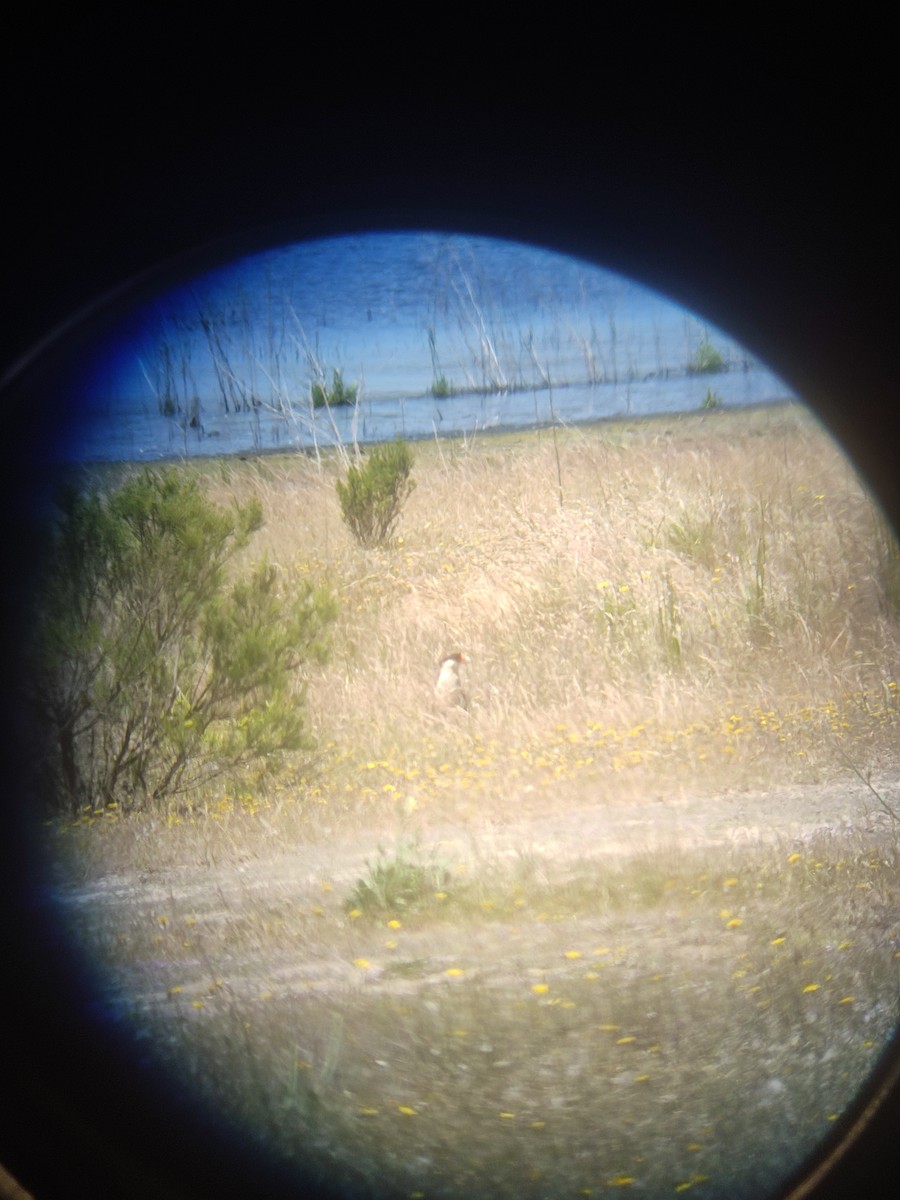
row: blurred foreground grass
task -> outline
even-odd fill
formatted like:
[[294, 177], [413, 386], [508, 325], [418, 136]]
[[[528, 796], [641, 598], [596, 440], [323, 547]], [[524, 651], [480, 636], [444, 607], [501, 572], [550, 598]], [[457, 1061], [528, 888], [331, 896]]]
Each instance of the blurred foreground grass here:
[[585, 858], [563, 863], [524, 851], [512, 860], [486, 856], [478, 864], [443, 861], [437, 887], [410, 907], [359, 909], [352, 888], [320, 877], [278, 881], [260, 865], [182, 892], [178, 872], [114, 897], [95, 894], [75, 919], [76, 934], [109, 974], [107, 1003], [135, 1038], [136, 1053], [152, 1057], [274, 1153], [353, 1195], [502, 1197], [598, 1194], [631, 1184], [650, 1195], [759, 1196], [777, 1185], [832, 1130], [888, 1044], [900, 1015], [900, 849], [888, 822], [870, 822], [869, 833], [852, 829], [774, 845], [693, 850], [657, 849], [612, 861]]

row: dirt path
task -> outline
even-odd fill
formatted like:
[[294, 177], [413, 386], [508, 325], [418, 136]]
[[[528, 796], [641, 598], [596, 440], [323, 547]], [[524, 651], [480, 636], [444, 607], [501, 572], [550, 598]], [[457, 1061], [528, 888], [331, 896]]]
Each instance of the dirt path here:
[[[227, 995], [244, 1009], [274, 997], [318, 997], [340, 1007], [351, 997], [445, 988], [449, 970], [464, 961], [466, 976], [494, 989], [532, 976], [542, 984], [567, 968], [559, 950], [563, 943], [611, 947], [608, 964], [640, 973], [648, 957], [688, 971], [703, 951], [689, 925], [675, 943], [657, 913], [637, 909], [545, 920], [524, 909], [516, 918], [403, 924], [402, 933], [393, 938], [383, 919], [373, 923], [349, 920], [344, 903], [383, 845], [386, 856], [394, 855], [397, 841], [357, 830], [338, 839], [296, 845], [265, 857], [105, 876], [79, 886], [54, 887], [52, 898], [90, 952], [110, 959], [102, 1001], [112, 1013], [155, 1012], [180, 1021], [192, 1006], [208, 1012]], [[562, 883], [588, 875], [590, 864], [621, 864], [637, 853], [675, 851], [742, 848], [779, 841], [785, 856], [817, 833], [846, 833], [858, 846], [860, 836], [887, 834], [893, 822], [861, 780], [825, 785], [797, 785], [764, 792], [724, 792], [718, 796], [653, 799], [521, 817], [501, 823], [479, 818], [466, 828], [413, 825], [408, 834], [419, 833], [419, 861], [431, 857], [476, 879], [522, 864], [533, 879]], [[900, 812], [900, 774], [872, 781], [885, 802]]]
[[[805, 839], [816, 833], [872, 829], [890, 824], [871, 789], [857, 779], [825, 785], [801, 784], [760, 791], [737, 791], [701, 798], [656, 799], [583, 808], [501, 822], [482, 819], [464, 828], [412, 822], [403, 837], [419, 837], [421, 851], [457, 865], [511, 859], [524, 855], [558, 864], [627, 857], [644, 851], [668, 848], [691, 849]], [[300, 844], [275, 855], [226, 866], [181, 866], [152, 873], [111, 875], [85, 885], [56, 888], [56, 898], [68, 905], [168, 904], [173, 899], [205, 906], [216, 890], [237, 888], [246, 896], [290, 898], [299, 903], [322, 894], [323, 883], [339, 892], [355, 881], [382, 846], [389, 855], [395, 846], [391, 839], [360, 831], [339, 839]], [[900, 813], [900, 775], [872, 780], [884, 801]]]

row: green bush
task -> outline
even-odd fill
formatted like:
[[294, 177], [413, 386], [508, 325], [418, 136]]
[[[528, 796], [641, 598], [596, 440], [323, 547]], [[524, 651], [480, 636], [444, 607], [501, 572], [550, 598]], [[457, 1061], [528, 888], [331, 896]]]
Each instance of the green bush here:
[[700, 344], [687, 368], [690, 373], [697, 374], [708, 374], [719, 373], [727, 370], [727, 366], [721, 353], [707, 337]]
[[349, 911], [362, 912], [369, 916], [396, 914], [400, 911], [408, 911], [433, 898], [435, 893], [449, 885], [449, 873], [443, 865], [432, 860], [423, 862], [417, 842], [399, 844], [395, 856], [388, 858], [383, 848], [379, 848], [379, 858], [375, 863], [367, 862], [367, 875], [358, 880], [344, 907]]
[[311, 387], [311, 394], [313, 408], [331, 407], [355, 404], [357, 395], [357, 386], [344, 384], [340, 370], [334, 369], [331, 388], [327, 389], [323, 382], [314, 382]]
[[361, 467], [352, 465], [348, 468], [346, 481], [337, 480], [336, 487], [343, 519], [359, 543], [366, 547], [382, 545], [391, 537], [404, 503], [415, 486], [411, 474], [414, 458], [411, 450], [407, 444], [399, 440], [394, 443], [375, 447]]
[[238, 578], [232, 560], [263, 522], [257, 501], [223, 512], [208, 501], [196, 483], [175, 472], [146, 470], [110, 493], [70, 491], [63, 497], [53, 545], [53, 567], [48, 573], [36, 627], [34, 698], [55, 802], [74, 810], [116, 803], [124, 810], [146, 808], [225, 774], [233, 776], [251, 765], [268, 770], [283, 751], [312, 748], [305, 726], [304, 692], [291, 687], [305, 661], [324, 656], [326, 629], [336, 613], [333, 599], [312, 584], [287, 598], [280, 594], [276, 569], [263, 562]]

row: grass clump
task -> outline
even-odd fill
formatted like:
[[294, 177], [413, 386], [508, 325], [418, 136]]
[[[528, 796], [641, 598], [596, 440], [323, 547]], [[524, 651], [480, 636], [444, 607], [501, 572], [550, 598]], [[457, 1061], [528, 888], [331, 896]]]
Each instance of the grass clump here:
[[[687, 368], [690, 374], [715, 374], [727, 370], [727, 365], [721, 353], [713, 344], [707, 336], [700, 343], [690, 361]], [[711, 390], [707, 393], [708, 397], [712, 394]]]
[[450, 397], [453, 393], [452, 385], [444, 374], [441, 374], [433, 380], [431, 387], [431, 393], [434, 399], [445, 399]]
[[371, 548], [383, 545], [390, 540], [405, 502], [416, 485], [411, 475], [414, 459], [410, 447], [401, 439], [394, 443], [373, 448], [363, 465], [352, 465], [348, 467], [346, 480], [335, 482], [343, 519], [360, 545]]
[[433, 860], [423, 860], [418, 842], [401, 842], [394, 854], [389, 856], [383, 848], [379, 848], [379, 859], [367, 864], [367, 874], [358, 880], [346, 904], [348, 911], [373, 916], [408, 911], [430, 900], [449, 883], [449, 874], [446, 867]]
[[718, 410], [722, 408], [722, 401], [720, 397], [712, 388], [708, 388], [701, 405], [702, 409], [708, 411]]
[[330, 389], [322, 380], [314, 382], [311, 386], [311, 400], [314, 409], [352, 405], [356, 403], [358, 390], [357, 385], [350, 385], [343, 382], [342, 373], [339, 369], [334, 369]]

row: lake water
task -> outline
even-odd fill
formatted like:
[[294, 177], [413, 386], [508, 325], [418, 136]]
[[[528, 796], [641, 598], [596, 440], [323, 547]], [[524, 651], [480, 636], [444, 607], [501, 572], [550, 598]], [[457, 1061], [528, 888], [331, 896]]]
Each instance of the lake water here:
[[[725, 408], [793, 399], [788, 386], [721, 331], [648, 289], [583, 262], [513, 243], [441, 234], [379, 234], [322, 240], [278, 249], [248, 258], [169, 292], [112, 327], [88, 369], [73, 385], [77, 433], [66, 442], [66, 457], [93, 460], [140, 460], [324, 446], [331, 443], [477, 434], [486, 430], [697, 410], [711, 394]], [[355, 405], [313, 409], [310, 388], [317, 382], [331, 388], [336, 370], [357, 395]], [[718, 356], [725, 370], [697, 372], [704, 355]]]

